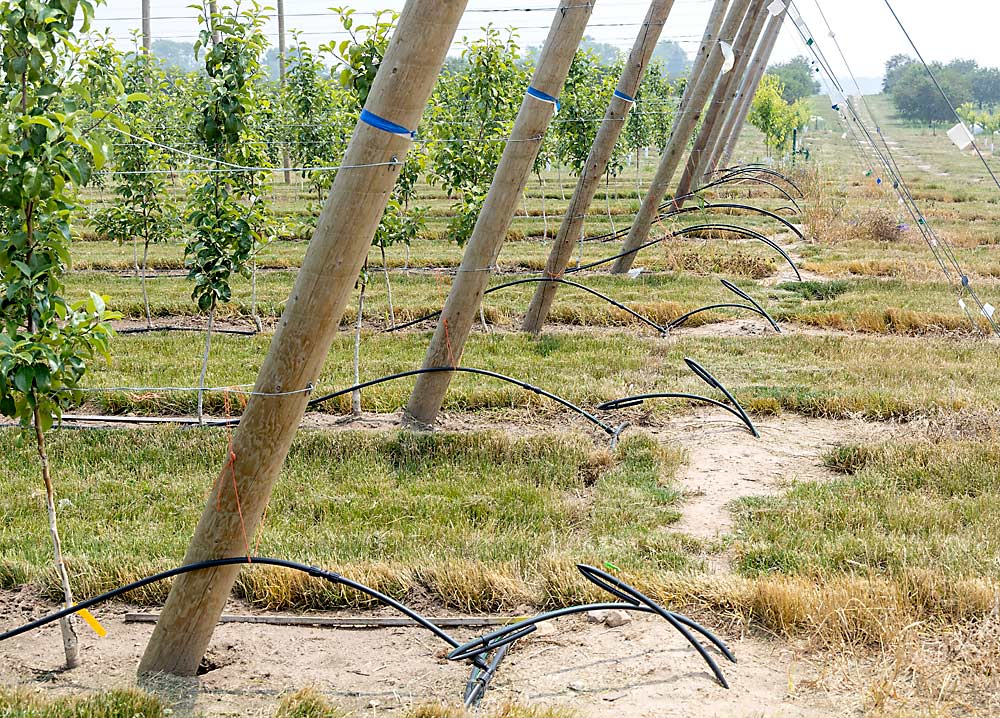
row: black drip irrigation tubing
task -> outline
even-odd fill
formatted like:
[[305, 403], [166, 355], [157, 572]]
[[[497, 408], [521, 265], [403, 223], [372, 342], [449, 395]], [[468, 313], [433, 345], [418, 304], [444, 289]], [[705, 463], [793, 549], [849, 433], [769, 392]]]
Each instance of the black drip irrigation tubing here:
[[[627, 423], [617, 427], [611, 426], [581, 407], [555, 394], [523, 381], [498, 373], [482, 369], [466, 367], [449, 367], [432, 367], [406, 371], [363, 382], [310, 400], [306, 406], [313, 407], [340, 396], [349, 394], [376, 385], [408, 377], [432, 373], [466, 373], [498, 379], [554, 401], [578, 414], [599, 428], [611, 438], [614, 447], [621, 433], [628, 427]], [[185, 417], [169, 418], [157, 417], [89, 416], [76, 416], [68, 415], [63, 417], [64, 421], [89, 423], [94, 422], [125, 423], [170, 423], [193, 424], [215, 427], [226, 427], [239, 425], [242, 417], [233, 417], [228, 419], [200, 421]]]
[[[151, 584], [191, 572], [235, 565], [267, 565], [303, 572], [310, 576], [354, 589], [367, 595], [403, 614], [450, 646], [449, 660], [470, 661], [472, 670], [466, 685], [464, 697], [466, 707], [474, 706], [481, 700], [511, 644], [535, 631], [537, 623], [561, 616], [602, 609], [638, 611], [660, 615], [682, 634], [699, 652], [723, 687], [729, 687], [718, 665], [688, 629], [693, 629], [710, 641], [727, 659], [735, 663], [736, 658], [724, 643], [707, 629], [689, 618], [665, 609], [628, 584], [594, 567], [578, 563], [578, 568], [585, 577], [603, 590], [620, 599], [623, 603], [588, 604], [564, 608], [518, 622], [463, 645], [434, 623], [406, 605], [370, 587], [333, 572], [309, 565], [283, 559], [243, 556], [197, 562], [158, 573], [103, 593], [0, 634], [0, 642], [16, 637]], [[495, 651], [491, 659], [488, 654]]]
[[[305, 573], [310, 576], [355, 589], [397, 610], [453, 647], [461, 644], [442, 629], [409, 607], [376, 590], [336, 573], [313, 566], [283, 559], [242, 556], [207, 560], [173, 568], [133, 582], [73, 605], [0, 634], [0, 642], [4, 641], [123, 595], [151, 584], [191, 572], [235, 565], [263, 565], [280, 567]], [[480, 659], [475, 663], [485, 669], [487, 664]]]
[[747, 176], [737, 175], [720, 179], [703, 186], [698, 191], [700, 192], [713, 187], [731, 184], [737, 185], [749, 182], [756, 182], [771, 187], [779, 192], [786, 199], [794, 205], [796, 213], [801, 213], [801, 208], [796, 201], [785, 189], [770, 181], [762, 178], [750, 175]]
[[796, 191], [801, 199], [805, 199], [805, 195], [799, 186], [790, 178], [786, 175], [778, 171], [762, 165], [756, 166], [752, 166], [736, 167], [723, 169], [714, 171], [712, 174], [721, 174], [725, 178], [729, 178], [744, 174], [765, 174], [784, 181]]
[[[490, 288], [484, 292], [484, 296], [509, 288], [523, 284], [549, 282], [564, 284], [581, 290], [596, 296], [617, 308], [624, 311], [645, 324], [653, 328], [662, 334], [666, 333], [665, 328], [657, 323], [605, 294], [579, 283], [556, 277], [534, 277], [515, 280]], [[432, 313], [387, 329], [383, 329], [381, 333], [390, 333], [402, 330], [440, 316], [443, 310], [439, 310]]]
[[601, 603], [562, 608], [512, 624], [468, 642], [450, 652], [448, 658], [452, 660], [464, 660], [503, 648], [531, 632], [539, 622], [593, 610], [625, 610], [656, 614], [665, 619], [694, 647], [709, 666], [721, 686], [728, 688], [728, 684], [719, 666], [701, 643], [694, 636], [689, 629], [693, 629], [711, 642], [727, 660], [736, 663], [736, 658], [724, 642], [698, 623], [680, 614], [667, 610], [628, 584], [593, 566], [578, 563], [577, 568], [586, 578], [603, 590], [620, 599], [623, 603]]
[[[0, 642], [15, 637], [89, 608], [114, 599], [144, 586], [190, 572], [234, 565], [259, 565], [274, 566], [306, 573], [310, 576], [348, 587], [363, 593], [407, 616], [423, 628], [429, 631], [454, 649], [460, 646], [459, 642], [444, 630], [406, 605], [372, 588], [336, 573], [305, 564], [276, 558], [243, 556], [202, 561], [171, 569], [139, 580], [30, 622], [0, 635]], [[467, 707], [475, 705], [484, 694], [506, 652], [495, 654], [489, 662], [480, 654], [470, 657], [473, 668], [465, 693], [465, 703]]]
[[328, 394], [312, 399], [308, 402], [308, 406], [313, 407], [332, 399], [372, 386], [412, 376], [433, 373], [468, 373], [493, 378], [513, 384], [533, 393], [543, 396], [556, 402], [582, 416], [606, 433], [615, 441], [627, 425], [616, 427], [611, 426], [584, 409], [563, 398], [528, 383], [494, 372], [481, 369], [465, 367], [431, 367], [407, 371], [371, 380]]
[[683, 214], [694, 212], [719, 209], [737, 209], [754, 212], [766, 217], [773, 219], [779, 222], [796, 235], [801, 241], [805, 241], [805, 238], [801, 231], [790, 222], [774, 212], [751, 205], [730, 202], [720, 203], [709, 203], [707, 202], [702, 205], [678, 208], [670, 211], [660, 217], [661, 220], [668, 219]]
[[[174, 331], [200, 332], [204, 332], [205, 328], [175, 326], [156, 326], [152, 327], [126, 328], [115, 330], [118, 335], [127, 335]], [[256, 330], [220, 329], [212, 328], [212, 334], [225, 335], [250, 336], [254, 336], [260, 333]]]
[[[600, 260], [566, 270], [566, 274], [575, 273], [613, 262], [622, 257], [637, 253], [641, 250], [660, 243], [671, 237], [681, 237], [698, 231], [715, 230], [722, 230], [742, 235], [763, 242], [781, 255], [795, 273], [797, 281], [802, 281], [800, 271], [794, 261], [781, 246], [761, 233], [751, 229], [729, 224], [703, 224], [684, 228], [665, 236], [647, 242], [634, 249]], [[483, 296], [521, 284], [536, 282], [552, 282], [564, 284], [580, 289], [600, 298], [631, 315], [661, 333], [666, 333], [664, 327], [604, 294], [582, 284], [556, 277], [536, 277], [511, 281], [486, 290]], [[443, 310], [439, 310], [387, 329], [383, 329], [381, 333], [391, 333], [403, 330], [440, 316]]]
[[761, 305], [742, 289], [727, 280], [722, 278], [721, 282], [725, 288], [751, 304], [749, 305], [730, 303], [715, 304], [699, 308], [688, 312], [672, 321], [667, 325], [667, 329], [675, 329], [680, 327], [691, 317], [699, 313], [720, 308], [740, 308], [756, 313], [766, 319], [777, 333], [782, 333], [779, 325]]
[[600, 404], [596, 409], [607, 411], [628, 408], [640, 405], [649, 399], [670, 398], [677, 398], [701, 402], [713, 405], [723, 409], [737, 417], [748, 429], [755, 438], [760, 438], [759, 432], [746, 412], [730, 391], [700, 364], [690, 357], [685, 357], [684, 360], [693, 373], [711, 387], [720, 391], [731, 404], [727, 404], [711, 398], [699, 395], [673, 392], [644, 394], [620, 398]]
[[[755, 212], [763, 216], [775, 219], [796, 235], [804, 242], [804, 236], [798, 228], [776, 213], [751, 205], [739, 203], [717, 203], [703, 202], [691, 207], [676, 207], [674, 202], [691, 198], [693, 194], [677, 198], [664, 203], [660, 208], [662, 212], [656, 219], [661, 222], [676, 216], [693, 212], [706, 211], [714, 209], [740, 209], [746, 211]], [[630, 226], [614, 232], [585, 238], [583, 242], [600, 242], [604, 243], [626, 236], [630, 230]]]
[[637, 253], [642, 250], [660, 243], [669, 238], [683, 236], [696, 232], [708, 230], [723, 230], [742, 235], [763, 242], [780, 254], [795, 272], [798, 281], [801, 281], [801, 274], [791, 257], [774, 241], [757, 231], [735, 225], [710, 223], [687, 227], [664, 236], [647, 242], [633, 249], [577, 267], [565, 270], [567, 274], [575, 273], [613, 262], [622, 257]]

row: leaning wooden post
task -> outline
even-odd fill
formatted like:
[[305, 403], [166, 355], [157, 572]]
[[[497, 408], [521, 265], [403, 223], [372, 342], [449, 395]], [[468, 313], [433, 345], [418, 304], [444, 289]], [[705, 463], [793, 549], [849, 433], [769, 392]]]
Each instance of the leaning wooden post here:
[[143, 51], [148, 54], [151, 50], [152, 35], [151, 30], [151, 0], [142, 0], [141, 4], [142, 22]]
[[734, 63], [730, 71], [719, 78], [717, 86], [710, 109], [707, 113], [695, 141], [675, 194], [679, 206], [685, 202], [685, 196], [699, 185], [707, 163], [725, 123], [725, 119], [736, 102], [740, 84], [768, 15], [764, 0], [752, 0], [739, 32], [733, 42]]
[[[185, 564], [209, 559], [246, 555], [307, 404], [310, 391], [318, 377], [412, 139], [410, 129], [417, 126], [465, 8], [467, 0], [409, 0], [405, 6], [335, 180], [251, 396], [186, 555]], [[139, 667], [140, 673], [195, 675], [239, 570], [236, 566], [188, 573], [176, 579]]]
[[[546, 267], [546, 275], [555, 278], [562, 275], [571, 260], [575, 243], [583, 229], [586, 214], [609, 164], [614, 149], [625, 126], [626, 120], [664, 26], [674, 4], [674, 0], [653, 0], [650, 5], [598, 132], [551, 250]], [[559, 286], [556, 282], [544, 282], [538, 284], [522, 326], [523, 331], [537, 334], [543, 326]]]
[[659, 206], [667, 192], [680, 161], [697, 124], [702, 115], [707, 98], [723, 65], [724, 56], [719, 45], [719, 39], [731, 42], [751, 0], [734, 0], [731, 4], [725, 0], [716, 0], [695, 62], [703, 64], [697, 75], [697, 81], [687, 87], [683, 101], [674, 122], [669, 140], [662, 154], [659, 166], [648, 191], [641, 204], [621, 251], [626, 254], [617, 260], [611, 269], [613, 273], [626, 273], [633, 264], [636, 249], [646, 240], [652, 225], [659, 213]]
[[[279, 69], [279, 86], [282, 94], [286, 86], [286, 54], [287, 50], [286, 43], [286, 29], [284, 0], [277, 0], [278, 38], [278, 47], [279, 53], [278, 57]], [[291, 183], [291, 174], [290, 169], [291, 165], [289, 148], [286, 143], [282, 149], [282, 160], [284, 171], [284, 181], [286, 185]]]
[[732, 113], [718, 145], [714, 156], [710, 161], [708, 169], [713, 170], [719, 167], [724, 167], [729, 163], [752, 106], [756, 92], [763, 77], [779, 36], [782, 25], [787, 14], [784, 3], [772, 3], [769, 8], [773, 15], [755, 53], [747, 78], [746, 88], [741, 94], [740, 101]]
[[[423, 364], [425, 368], [458, 365], [494, 266], [547, 129], [557, 107], [557, 100], [592, 12], [594, 3], [577, 0], [561, 0], [512, 131], [447, 299]], [[406, 410], [405, 421], [418, 425], [432, 425], [436, 419], [453, 373], [442, 372], [419, 375]]]

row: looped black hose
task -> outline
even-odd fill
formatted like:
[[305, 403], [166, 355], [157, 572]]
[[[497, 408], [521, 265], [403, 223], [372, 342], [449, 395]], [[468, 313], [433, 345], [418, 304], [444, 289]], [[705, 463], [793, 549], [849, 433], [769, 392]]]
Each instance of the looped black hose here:
[[[533, 277], [515, 280], [490, 288], [484, 292], [484, 296], [492, 293], [523, 284], [548, 282], [564, 284], [578, 289], [593, 295], [601, 299], [661, 333], [665, 335], [666, 329], [651, 319], [637, 312], [605, 294], [579, 283], [557, 277]], [[441, 310], [435, 312], [388, 329], [384, 329], [382, 333], [391, 333], [440, 316]]]
[[622, 257], [637, 253], [642, 250], [660, 243], [671, 237], [677, 237], [708, 230], [725, 230], [763, 242], [776, 251], [782, 256], [794, 271], [799, 281], [801, 281], [801, 274], [791, 257], [776, 243], [762, 234], [753, 230], [735, 225], [710, 223], [690, 226], [642, 244], [635, 248], [621, 253], [574, 268], [565, 270], [567, 274], [575, 273], [613, 262]]
[[781, 333], [780, 327], [777, 323], [763, 307], [746, 292], [733, 283], [721, 278], [721, 282], [725, 288], [745, 300], [749, 302], [766, 318], [777, 333]]
[[760, 434], [749, 416], [734, 396], [724, 385], [702, 366], [692, 358], [685, 356], [684, 361], [696, 376], [712, 388], [721, 392], [731, 404], [724, 403], [712, 398], [694, 394], [675, 392], [652, 393], [630, 396], [602, 403], [596, 409], [601, 410], [615, 410], [637, 406], [650, 399], [671, 398], [676, 398], [705, 403], [721, 408], [739, 418], [755, 438], [760, 438]]
[[372, 386], [412, 376], [431, 373], [454, 372], [475, 374], [489, 377], [510, 383], [554, 401], [582, 416], [601, 429], [610, 436], [615, 437], [620, 433], [620, 429], [610, 426], [582, 408], [565, 399], [533, 385], [498, 373], [482, 369], [463, 367], [432, 367], [402, 372], [368, 381], [312, 399], [307, 403], [310, 408], [340, 396]]
[[[632, 597], [634, 601], [647, 607], [670, 622], [692, 645], [709, 665], [722, 687], [729, 688], [728, 684], [718, 665], [704, 647], [690, 632], [685, 625], [678, 621], [672, 612], [668, 611], [644, 594], [632, 586], [604, 571], [595, 567], [578, 563], [577, 568], [586, 578], [605, 590], [611, 586]], [[713, 636], [713, 642], [730, 662], [737, 663], [736, 658], [724, 643]]]
[[787, 220], [774, 212], [751, 205], [731, 202], [717, 203], [706, 203], [699, 206], [676, 208], [660, 216], [661, 220], [680, 215], [695, 212], [720, 209], [738, 209], [756, 213], [775, 220], [779, 222], [796, 235], [801, 241], [805, 241], [805, 237], [800, 230]]
[[[406, 605], [374, 589], [333, 572], [297, 562], [274, 558], [241, 556], [202, 561], [178, 567], [144, 578], [56, 612], [0, 634], [0, 642], [20, 635], [148, 585], [189, 572], [212, 569], [232, 565], [260, 565], [275, 566], [302, 572], [312, 577], [323, 579], [335, 584], [347, 586], [367, 595], [405, 615], [452, 647], [459, 647], [459, 642], [442, 629]], [[475, 664], [484, 670], [489, 666], [479, 657]]]
[[[173, 331], [201, 332], [205, 330], [197, 327], [169, 326], [156, 326], [152, 327], [125, 328], [116, 330], [116, 334], [126, 335]], [[212, 334], [225, 335], [248, 336], [255, 336], [260, 333], [256, 330], [220, 329], [212, 328]]]
[[791, 256], [779, 245], [773, 240], [755, 230], [736, 225], [726, 224], [721, 224], [705, 225], [697, 226], [693, 228], [685, 228], [673, 234], [676, 236], [681, 236], [693, 233], [697, 229], [714, 229], [723, 230], [762, 242], [781, 255], [783, 259], [787, 262], [795, 274], [798, 281], [802, 281], [800, 271]]
[[721, 186], [742, 184], [748, 182], [756, 182], [770, 187], [781, 193], [782, 196], [794, 205], [796, 213], [801, 213], [801, 208], [793, 197], [782, 187], [771, 181], [752, 175], [742, 176], [738, 174], [721, 178], [703, 186], [695, 191], [700, 192], [715, 187]]
[[[658, 613], [665, 610], [655, 602], [627, 583], [598, 568], [584, 564], [577, 564], [578, 570], [590, 581], [605, 591], [620, 597], [628, 604], [653, 612]], [[666, 611], [677, 620], [702, 634], [732, 663], [737, 663], [737, 659], [725, 643], [711, 632], [696, 622], [678, 613], [671, 611]]]
[[484, 295], [514, 286], [530, 283], [538, 283], [549, 282], [567, 285], [594, 295], [658, 331], [661, 335], [666, 333], [666, 329], [661, 325], [608, 296], [598, 291], [579, 283], [556, 277], [536, 277], [516, 280], [494, 287], [486, 291]]
[[764, 308], [748, 294], [740, 288], [726, 279], [720, 280], [724, 287], [741, 298], [750, 303], [750, 305], [723, 303], [706, 306], [687, 312], [666, 325], [670, 329], [675, 329], [680, 327], [691, 317], [699, 313], [719, 308], [736, 308], [745, 309], [757, 313], [768, 321], [777, 333], [781, 333], [780, 327]]
[[746, 166], [729, 168], [715, 171], [711, 174], [720, 174], [726, 177], [730, 177], [742, 174], [764, 174], [775, 177], [785, 182], [789, 185], [798, 193], [800, 198], [804, 199], [805, 195], [797, 184], [790, 178], [786, 175], [780, 172], [763, 165], [748, 165]]
[[728, 684], [718, 665], [702, 644], [694, 636], [688, 628], [692, 628], [708, 639], [729, 660], [735, 663], [736, 658], [724, 643], [709, 631], [692, 620], [665, 609], [630, 585], [592, 566], [578, 564], [578, 570], [589, 580], [606, 592], [623, 599], [624, 603], [608, 603], [569, 607], [542, 614], [492, 632], [454, 649], [447, 657], [452, 660], [464, 660], [510, 644], [528, 626], [532, 626], [541, 621], [588, 611], [613, 609], [651, 613], [661, 616], [688, 640], [707, 663], [721, 686], [728, 688]]

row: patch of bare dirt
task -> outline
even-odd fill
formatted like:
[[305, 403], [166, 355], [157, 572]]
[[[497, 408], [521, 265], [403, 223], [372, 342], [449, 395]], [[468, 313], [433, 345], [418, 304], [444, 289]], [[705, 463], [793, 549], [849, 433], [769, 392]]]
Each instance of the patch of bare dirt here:
[[[615, 629], [571, 619], [558, 622], [555, 634], [523, 640], [504, 661], [482, 707], [487, 708], [507, 701], [572, 707], [583, 717], [637, 716], [776, 716], [805, 718], [853, 715], [849, 700], [840, 705], [830, 697], [799, 689], [800, 679], [814, 671], [788, 643], [747, 637], [726, 636], [740, 663], [721, 663], [732, 688], [728, 691], [716, 684], [699, 657], [676, 632], [659, 619], [642, 617]], [[409, 707], [429, 702], [460, 703], [468, 668], [444, 659], [445, 643], [416, 628], [357, 630], [241, 624], [219, 625], [208, 653], [209, 670], [197, 678], [143, 684], [171, 696], [177, 716], [272, 716], [280, 696], [311, 685], [339, 705], [369, 716], [394, 715]], [[148, 624], [124, 623], [120, 608], [98, 614], [110, 633], [106, 639], [84, 636], [81, 668], [61, 672], [61, 641], [54, 625], [0, 645], [0, 683], [41, 687], [48, 693], [64, 694], [135, 685], [135, 669], [153, 627]], [[455, 631], [460, 641], [473, 637], [474, 633]]]
[[682, 506], [682, 518], [671, 529], [699, 537], [710, 538], [732, 531], [733, 521], [727, 506], [734, 500], [749, 496], [774, 495], [795, 482], [831, 480], [836, 475], [822, 465], [822, 456], [836, 445], [853, 441], [875, 441], [889, 437], [897, 429], [891, 425], [845, 420], [808, 419], [791, 415], [754, 420], [762, 438], [756, 439], [734, 419], [715, 411], [698, 409], [657, 427], [644, 427], [652, 433], [678, 443], [686, 449], [688, 460], [677, 478], [688, 498]]

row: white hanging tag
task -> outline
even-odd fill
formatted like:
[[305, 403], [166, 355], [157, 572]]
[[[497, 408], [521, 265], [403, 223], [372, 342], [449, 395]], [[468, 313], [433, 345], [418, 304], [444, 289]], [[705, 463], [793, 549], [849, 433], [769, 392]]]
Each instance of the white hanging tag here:
[[720, 46], [725, 59], [722, 69], [722, 74], [726, 74], [732, 70], [735, 64], [735, 54], [732, 45], [724, 41], [720, 41]]
[[781, 14], [786, 8], [785, 3], [781, 0], [775, 0], [769, 4], [767, 8], [770, 16], [775, 17]]
[[642, 273], [645, 269], [641, 268], [636, 268], [630, 269], [627, 273], [628, 278], [633, 280], [637, 279]]
[[962, 151], [968, 149], [973, 143], [973, 138], [971, 134], [964, 124], [961, 122], [948, 131], [947, 135], [956, 146]]
[[964, 310], [968, 309], [967, 308], [965, 303], [963, 299], [959, 299], [958, 302], [959, 306]]
[[992, 320], [995, 310], [995, 308], [991, 304], [987, 303], [983, 306], [982, 312], [985, 317]]

